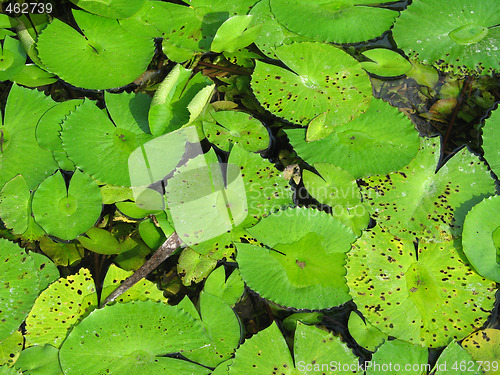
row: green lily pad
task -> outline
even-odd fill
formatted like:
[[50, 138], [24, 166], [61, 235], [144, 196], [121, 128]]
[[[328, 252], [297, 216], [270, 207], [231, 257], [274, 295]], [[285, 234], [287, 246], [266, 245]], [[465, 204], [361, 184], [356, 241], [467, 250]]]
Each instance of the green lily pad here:
[[[208, 293], [202, 292], [200, 296], [199, 304], [200, 314], [196, 313], [192, 318], [199, 319], [200, 315], [202, 322], [208, 335], [212, 340], [212, 345], [194, 350], [184, 354], [189, 360], [211, 367], [215, 367], [220, 363], [230, 358], [240, 343], [241, 331], [240, 324], [237, 316], [228, 304], [218, 297]], [[185, 297], [183, 301], [190, 301]]]
[[463, 341], [462, 345], [477, 363], [481, 365], [481, 369], [488, 375], [497, 375], [499, 372], [499, 365], [498, 360], [500, 357], [500, 330], [489, 328], [478, 331], [472, 334]]
[[200, 282], [207, 278], [210, 273], [217, 265], [217, 260], [213, 259], [207, 255], [202, 255], [188, 247], [182, 251], [182, 252], [179, 258], [177, 266], [177, 271], [181, 278], [184, 285], [188, 286], [194, 283]]
[[417, 251], [413, 242], [397, 238], [384, 230], [377, 227], [363, 233], [348, 254], [347, 265], [347, 281], [352, 297], [358, 308], [373, 326], [388, 335], [423, 346], [437, 347], [446, 345], [453, 340], [459, 340], [483, 324], [494, 304], [495, 284], [479, 276], [466, 264], [461, 260], [460, 255], [453, 242], [448, 242], [429, 244], [420, 243]]
[[432, 371], [436, 375], [455, 375], [460, 372], [467, 372], [467, 374], [476, 375], [484, 374], [479, 364], [475, 362], [470, 354], [456, 342], [451, 342], [443, 351], [439, 357]]
[[142, 221], [139, 225], [139, 233], [143, 241], [152, 249], [156, 249], [160, 247], [166, 239], [166, 237], [163, 232], [162, 229], [157, 226], [151, 218]]
[[260, 241], [265, 247], [244, 243], [237, 243], [237, 260], [242, 277], [247, 286], [263, 297], [280, 305], [300, 309], [322, 309], [340, 305], [351, 299], [344, 278], [346, 271], [344, 267], [346, 255], [356, 237], [351, 230], [336, 219], [323, 212], [311, 209], [296, 208], [276, 212], [264, 218], [248, 231]]
[[305, 129], [291, 129], [286, 131], [292, 145], [299, 156], [309, 164], [320, 163], [328, 163], [333, 164], [347, 171], [355, 178], [376, 174], [384, 174], [404, 167], [411, 161], [418, 151], [419, 139], [418, 133], [409, 119], [395, 108], [379, 99], [372, 99], [368, 110], [361, 116], [343, 125], [336, 127], [333, 133], [327, 137], [313, 142], [306, 142]]
[[128, 18], [138, 11], [144, 4], [145, 0], [104, 0], [106, 1], [98, 0], [69, 0], [79, 7], [91, 13], [115, 19]]
[[11, 366], [18, 358], [20, 354], [23, 349], [23, 343], [24, 341], [22, 333], [19, 331], [15, 331], [9, 336], [1, 341], [0, 342], [0, 366], [5, 364]]
[[58, 356], [59, 354], [59, 350], [51, 345], [45, 345], [43, 346], [34, 346], [23, 350], [20, 357], [16, 362], [14, 367], [32, 375], [57, 374], [62, 374], [62, 370], [60, 365]]
[[[162, 291], [160, 291], [154, 283], [143, 278], [115, 300], [120, 303], [139, 300], [145, 301], [144, 300], [167, 302]], [[127, 278], [133, 274], [133, 271], [126, 271], [112, 264], [107, 271], [103, 284], [100, 300], [102, 301]]]
[[69, 266], [74, 264], [80, 260], [84, 255], [84, 251], [85, 251], [81, 245], [76, 243], [62, 243], [56, 242], [51, 239], [46, 235], [44, 237], [40, 238], [40, 242], [39, 242], [41, 250], [58, 266]]
[[73, 10], [73, 15], [84, 35], [57, 19], [53, 19], [52, 23], [46, 27], [38, 38], [37, 45], [38, 55], [45, 66], [64, 80], [73, 85], [89, 89], [107, 89], [123, 86], [133, 81], [145, 71], [154, 54], [154, 44], [152, 40], [146, 41], [142, 38], [127, 33], [115, 20], [91, 14], [83, 11]]
[[484, 156], [490, 167], [494, 173], [498, 176], [500, 176], [500, 150], [498, 146], [500, 142], [500, 110], [492, 111], [490, 116], [485, 122], [483, 129], [483, 144]]
[[127, 100], [123, 102], [110, 100], [107, 104], [111, 114], [120, 111], [128, 111], [129, 115], [121, 115], [124, 117], [135, 116], [139, 117], [134, 123], [126, 122], [119, 122], [120, 116], [114, 124], [93, 102], [87, 100], [68, 116], [64, 122], [62, 134], [63, 146], [69, 157], [78, 167], [99, 181], [121, 186], [130, 186], [130, 180], [128, 170], [128, 157], [139, 146], [151, 139], [151, 135], [145, 132], [141, 127], [142, 121], [148, 121], [141, 118], [139, 113], [133, 111], [133, 104], [136, 95], [124, 94], [113, 94], [117, 95], [123, 95]]
[[48, 85], [55, 83], [58, 79], [55, 75], [48, 72], [40, 68], [34, 64], [25, 64], [22, 69], [11, 77], [10, 80], [17, 83], [17, 84], [29, 87], [34, 87]]
[[24, 374], [20, 371], [22, 370], [17, 370], [7, 365], [2, 365], [4, 366], [0, 366], [0, 375], [20, 375]]
[[14, 84], [10, 91], [5, 108], [4, 123], [0, 130], [0, 187], [19, 174], [23, 176], [29, 189], [33, 189], [58, 167], [50, 152], [41, 148], [38, 144], [35, 137], [35, 130], [38, 123], [43, 114], [56, 104], [51, 98], [36, 90], [30, 90]]
[[261, 25], [261, 30], [255, 41], [256, 46], [265, 54], [269, 57], [273, 58], [277, 58], [274, 52], [274, 49], [284, 44], [291, 44], [295, 42], [312, 41], [311, 39], [297, 34], [287, 29], [276, 20], [272, 12], [269, 4], [269, 0], [261, 0], [254, 6], [250, 12], [253, 17], [251, 25]]
[[411, 375], [421, 375], [425, 373], [424, 369], [428, 361], [428, 349], [420, 346], [415, 345], [399, 340], [385, 341], [380, 348], [376, 351], [371, 360], [366, 367], [366, 375], [398, 375], [404, 372]]
[[207, 293], [214, 295], [222, 299], [230, 306], [234, 306], [244, 293], [244, 284], [239, 270], [236, 268], [226, 280], [225, 271], [224, 267], [222, 266], [212, 271], [207, 279], [206, 279], [203, 290]]
[[379, 346], [383, 344], [385, 340], [389, 337], [373, 326], [368, 322], [363, 320], [357, 312], [351, 312], [349, 316], [348, 325], [349, 332], [359, 345], [370, 351], [375, 352]]
[[114, 254], [118, 254], [120, 251], [120, 247], [117, 239], [107, 230], [95, 227], [91, 227], [90, 229], [85, 232], [85, 234], [78, 236], [77, 239], [82, 245], [83, 247], [96, 253], [109, 255]]
[[57, 267], [54, 263], [44, 255], [32, 251], [28, 253], [32, 258], [38, 274], [39, 280], [39, 290], [42, 291], [46, 289], [50, 284], [57, 280], [61, 276]]
[[372, 61], [360, 62], [363, 68], [370, 73], [384, 77], [393, 77], [406, 74], [412, 67], [411, 63], [398, 53], [389, 49], [381, 48], [367, 50], [361, 54]]
[[374, 5], [390, 2], [386, 0], [340, 0], [336, 1], [326, 0], [317, 0], [305, 2], [298, 0], [270, 0], [271, 9], [277, 20], [289, 30], [316, 40], [338, 43], [355, 43], [375, 38], [381, 35], [391, 27], [398, 13], [389, 9], [376, 7]]
[[256, 39], [260, 32], [260, 25], [249, 27], [253, 17], [252, 15], [237, 15], [228, 19], [218, 28], [211, 45], [211, 50], [219, 53], [224, 51], [232, 53], [253, 43]]
[[294, 347], [294, 360], [292, 360], [287, 344], [275, 322], [269, 327], [246, 340], [236, 351], [234, 360], [229, 368], [229, 374], [274, 374], [278, 373], [285, 375], [312, 373], [319, 373], [331, 375], [342, 375], [363, 372], [358, 365], [358, 359], [340, 339], [327, 332], [314, 327], [298, 323], [295, 334]]
[[327, 112], [326, 125], [332, 128], [345, 123], [359, 116], [367, 109], [371, 99], [371, 84], [366, 73], [355, 59], [337, 47], [319, 43], [303, 42], [277, 47], [274, 52], [290, 70], [257, 61], [251, 84], [253, 92], [261, 104], [272, 113], [293, 123], [305, 126], [313, 119], [321, 113]]
[[0, 238], [0, 284], [2, 287], [0, 290], [0, 320], [2, 323], [0, 327], [0, 341], [4, 340], [16, 331], [25, 319], [34, 303], [40, 291], [40, 278], [33, 258], [27, 255], [24, 250], [8, 240]]
[[500, 4], [494, 0], [478, 1], [458, 0], [451, 3], [445, 0], [438, 1], [432, 0], [419, 0], [412, 3], [400, 16], [396, 21], [393, 31], [394, 39], [399, 47], [410, 57], [427, 64], [431, 64], [442, 70], [464, 75], [469, 74], [491, 74], [499, 69], [500, 50], [497, 48], [500, 41]]
[[0, 191], [0, 216], [6, 227], [12, 229], [14, 234], [20, 234], [24, 238], [31, 240], [37, 239], [44, 235], [44, 230], [36, 223], [31, 215], [31, 207], [33, 194], [28, 187], [23, 176], [19, 175], [6, 183]]
[[61, 347], [59, 356], [61, 365], [65, 374], [94, 374], [108, 372], [146, 374], [146, 373], [209, 374], [210, 370], [193, 363], [178, 359], [165, 357], [166, 354], [184, 352], [205, 346], [210, 342], [204, 333], [201, 323], [197, 321], [177, 307], [150, 301], [138, 301], [108, 306], [93, 312], [79, 324], [75, 326]]
[[321, 203], [330, 206], [332, 211], [332, 215], [338, 219], [345, 225], [349, 227], [358, 235], [368, 226], [369, 218], [368, 210], [361, 201], [361, 193], [356, 181], [349, 173], [334, 165], [325, 163], [316, 163], [312, 164], [319, 174], [319, 175], [307, 170], [303, 170], [303, 183], [310, 195]]
[[59, 171], [42, 182], [34, 194], [32, 208], [35, 219], [40, 226], [48, 233], [62, 239], [69, 240], [73, 239], [93, 226], [101, 214], [102, 206], [102, 197], [99, 188], [93, 179], [78, 170], [73, 175], [70, 182], [68, 191], [63, 177]]
[[270, 139], [268, 131], [259, 120], [244, 112], [228, 111], [212, 112], [212, 117], [216, 120], [219, 125], [209, 122], [203, 122], [203, 129], [206, 136], [209, 141], [224, 151], [229, 151], [232, 144], [236, 143], [246, 150], [252, 152], [258, 152], [269, 148]]
[[79, 321], [87, 313], [87, 309], [94, 309], [97, 305], [97, 296], [95, 292], [95, 286], [89, 271], [83, 267], [77, 274], [68, 276], [67, 278], [61, 278], [52, 284], [44, 291], [40, 294], [26, 320], [26, 346], [41, 345], [49, 344], [55, 347], [59, 348], [73, 325]]
[[20, 41], [9, 36], [4, 38], [3, 46], [0, 46], [0, 81], [8, 80], [17, 73], [23, 68], [26, 60], [26, 54]]
[[480, 202], [469, 211], [465, 219], [464, 224], [463, 239], [462, 237], [463, 250], [468, 260], [477, 272], [482, 276], [486, 278], [500, 283], [500, 218], [497, 213], [500, 212], [500, 196], [496, 195], [488, 198]]
[[374, 176], [364, 179], [365, 184], [361, 185], [364, 199], [377, 222], [393, 234], [404, 239], [412, 239], [419, 238], [424, 241], [439, 242], [448, 241], [461, 235], [465, 216], [470, 209], [484, 198], [495, 193], [494, 182], [482, 161], [465, 148], [452, 157], [445, 165], [436, 172], [435, 171], [440, 156], [438, 139], [428, 139], [422, 141], [420, 151], [410, 164], [397, 172], [382, 176]]

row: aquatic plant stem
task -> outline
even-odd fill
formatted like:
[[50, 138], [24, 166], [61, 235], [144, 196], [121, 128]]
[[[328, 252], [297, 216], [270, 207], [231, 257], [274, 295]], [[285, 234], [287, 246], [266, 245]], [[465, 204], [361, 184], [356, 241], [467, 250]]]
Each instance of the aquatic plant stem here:
[[106, 298], [101, 305], [102, 308], [107, 304], [113, 301], [150, 273], [154, 269], [169, 257], [182, 243], [176, 232], [175, 232], [167, 238], [167, 239], [142, 266], [111, 293]]

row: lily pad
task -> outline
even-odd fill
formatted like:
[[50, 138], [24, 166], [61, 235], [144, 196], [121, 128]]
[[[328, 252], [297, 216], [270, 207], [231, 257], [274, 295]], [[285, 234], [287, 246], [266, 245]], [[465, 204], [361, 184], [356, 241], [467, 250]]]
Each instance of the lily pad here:
[[114, 254], [118, 254], [120, 251], [120, 247], [117, 239], [107, 230], [95, 227], [91, 227], [90, 229], [85, 232], [85, 234], [78, 236], [77, 239], [82, 245], [83, 247], [96, 253], [109, 255]]
[[217, 260], [213, 259], [207, 255], [202, 255], [188, 247], [182, 251], [178, 261], [177, 271], [181, 278], [184, 285], [188, 286], [194, 283], [200, 282], [207, 278], [210, 273], [217, 265]]
[[496, 195], [480, 202], [470, 210], [465, 219], [462, 243], [464, 252], [468, 260], [477, 272], [482, 276], [486, 278], [500, 283], [500, 218], [498, 214], [500, 211], [500, 196]]
[[0, 238], [0, 284], [2, 287], [0, 290], [0, 320], [2, 323], [0, 327], [0, 341], [4, 340], [16, 331], [25, 319], [34, 303], [40, 291], [40, 280], [34, 260], [15, 244], [5, 239]]
[[11, 89], [6, 104], [3, 125], [0, 129], [0, 187], [19, 174], [23, 176], [29, 189], [33, 189], [49, 175], [55, 171], [58, 167], [50, 152], [41, 148], [38, 144], [35, 137], [35, 129], [40, 119], [45, 112], [56, 104], [51, 98], [36, 90], [30, 90], [14, 84]]
[[19, 175], [6, 183], [0, 191], [0, 216], [6, 227], [12, 229], [13, 233], [22, 235], [22, 237], [28, 240], [33, 240], [38, 239], [46, 233], [34, 220], [31, 214], [32, 210], [31, 207], [33, 194], [28, 187], [26, 181], [23, 176]]
[[78, 170], [73, 175], [70, 182], [68, 191], [63, 177], [59, 171], [42, 182], [34, 194], [32, 208], [35, 219], [40, 226], [48, 233], [64, 240], [70, 240], [75, 238], [80, 234], [86, 231], [95, 224], [101, 213], [102, 207], [102, 197], [99, 188], [93, 179]]
[[47, 345], [42, 346], [36, 346], [30, 347], [22, 351], [21, 355], [16, 362], [14, 367], [32, 375], [57, 374], [62, 374], [62, 370], [59, 363], [59, 350], [53, 346]]
[[392, 234], [404, 239], [412, 239], [419, 238], [424, 241], [439, 242], [448, 241], [461, 235], [465, 216], [470, 209], [484, 198], [495, 193], [494, 183], [484, 163], [476, 156], [464, 148], [451, 158], [445, 165], [435, 172], [440, 155], [439, 148], [439, 141], [435, 139], [422, 140], [420, 152], [407, 167], [384, 176], [375, 176], [364, 179], [365, 184], [361, 186], [364, 199], [374, 217], [381, 226], [388, 229]]
[[269, 327], [246, 340], [236, 351], [234, 360], [229, 368], [229, 374], [277, 374], [289, 375], [302, 373], [319, 373], [331, 375], [342, 375], [363, 372], [358, 365], [358, 359], [340, 339], [327, 332], [314, 327], [298, 323], [294, 341], [294, 361], [290, 354], [287, 344], [275, 322]]
[[497, 109], [492, 112], [490, 116], [485, 122], [483, 129], [483, 144], [484, 156], [490, 167], [494, 173], [498, 176], [500, 176], [500, 150], [498, 146], [500, 142], [500, 110]]
[[0, 342], [0, 365], [5, 364], [11, 366], [18, 358], [20, 354], [23, 349], [24, 343], [24, 339], [22, 334], [19, 330], [14, 332], [9, 336], [1, 341]]
[[469, 74], [491, 74], [499, 69], [500, 50], [497, 48], [500, 41], [500, 4], [494, 0], [477, 1], [463, 0], [457, 0], [452, 2], [431, 0], [419, 0], [413, 2], [398, 18], [393, 29], [393, 35], [398, 47], [404, 50], [407, 55], [424, 63], [433, 65], [442, 70], [464, 75]]
[[26, 320], [26, 346], [41, 345], [49, 344], [55, 347], [60, 347], [72, 326], [81, 319], [87, 313], [87, 309], [94, 309], [97, 305], [97, 296], [95, 292], [95, 286], [89, 271], [83, 268], [78, 274], [68, 276], [67, 278], [61, 278], [52, 284], [44, 291], [40, 294]]
[[237, 51], [253, 43], [257, 37], [260, 31], [260, 26], [258, 25], [249, 27], [253, 17], [252, 15], [237, 15], [228, 19], [218, 28], [211, 45], [211, 50], [219, 53], [225, 51], [232, 53]]
[[12, 81], [17, 83], [17, 84], [29, 87], [34, 87], [48, 85], [55, 83], [58, 79], [56, 76], [40, 68], [34, 64], [25, 64], [21, 70], [11, 77]]
[[224, 267], [222, 266], [212, 271], [206, 280], [204, 286], [204, 290], [205, 292], [216, 296], [220, 298], [233, 307], [244, 293], [244, 284], [239, 270], [236, 268], [226, 280], [225, 271]]
[[248, 230], [265, 247], [244, 243], [237, 243], [237, 260], [242, 277], [247, 286], [263, 297], [280, 305], [300, 309], [322, 309], [340, 305], [351, 300], [345, 280], [345, 258], [351, 244], [356, 238], [352, 231], [330, 215], [313, 209], [296, 208], [276, 212], [264, 218], [257, 224]]
[[428, 349], [423, 347], [414, 345], [400, 340], [385, 341], [380, 348], [374, 354], [371, 361], [367, 363], [366, 370], [366, 375], [398, 375], [404, 372], [411, 375], [421, 375], [426, 372], [421, 370], [427, 365], [428, 357]]
[[322, 204], [325, 204], [331, 207], [332, 215], [341, 221], [344, 225], [349, 226], [358, 236], [368, 226], [369, 218], [368, 210], [361, 201], [361, 193], [355, 179], [346, 171], [334, 165], [325, 163], [316, 163], [312, 164], [319, 174], [319, 175], [307, 170], [303, 170], [303, 182], [305, 187], [311, 196], [316, 199]]
[[108, 0], [104, 1], [94, 0], [69, 0], [79, 7], [91, 13], [115, 19], [128, 18], [138, 11], [144, 4], [145, 0]]
[[349, 314], [348, 326], [349, 332], [359, 345], [370, 351], [375, 352], [379, 346], [383, 344], [383, 342], [389, 337], [384, 333], [383, 333], [368, 322], [364, 320], [354, 311]]
[[256, 46], [265, 54], [269, 57], [273, 58], [277, 58], [274, 52], [274, 49], [284, 44], [290, 44], [294, 42], [311, 41], [311, 39], [297, 34], [287, 29], [276, 20], [272, 12], [269, 4], [269, 0], [261, 0], [253, 7], [250, 13], [254, 17], [252, 20], [252, 25], [257, 24], [261, 25], [261, 31], [255, 41]]
[[477, 363], [481, 365], [481, 369], [488, 375], [497, 375], [499, 372], [500, 344], [500, 330], [496, 329], [488, 328], [476, 332], [472, 334], [463, 341], [462, 345]]
[[38, 55], [45, 66], [64, 80], [73, 85], [89, 89], [107, 89], [123, 86], [133, 81], [145, 71], [154, 54], [154, 44], [152, 40], [146, 41], [142, 38], [129, 34], [113, 19], [103, 17], [77, 10], [73, 10], [73, 15], [83, 34], [56, 18], [46, 27], [38, 38], [37, 45]]
[[[451, 342], [443, 351], [439, 357], [433, 369], [435, 375], [456, 375], [460, 371], [467, 371], [468, 374], [473, 375], [479, 375], [484, 374], [479, 363], [475, 363], [471, 355], [456, 342]], [[467, 339], [463, 341], [466, 342]]]
[[373, 326], [388, 335], [419, 345], [434, 347], [444, 346], [453, 340], [459, 340], [483, 324], [494, 304], [495, 284], [479, 276], [466, 264], [461, 260], [460, 255], [453, 242], [427, 244], [419, 243], [417, 250], [413, 242], [398, 238], [377, 227], [362, 234], [348, 254], [347, 265], [347, 281], [352, 297], [358, 308]]
[[367, 50], [361, 54], [372, 61], [360, 62], [363, 68], [370, 73], [384, 77], [393, 77], [402, 75], [408, 72], [412, 67], [411, 63], [398, 53], [389, 49], [381, 48]]
[[0, 81], [4, 81], [10, 79], [23, 68], [26, 60], [26, 53], [20, 41], [9, 36], [4, 38], [3, 46], [0, 45]]
[[333, 133], [327, 137], [313, 142], [306, 142], [306, 132], [302, 129], [291, 129], [286, 131], [292, 145], [299, 156], [310, 164], [319, 163], [329, 163], [338, 166], [351, 174], [354, 178], [358, 178], [375, 174], [382, 174], [397, 170], [407, 165], [417, 153], [419, 144], [419, 138], [418, 133], [409, 119], [395, 108], [379, 99], [372, 99], [369, 108], [363, 115], [343, 125], [336, 127]]
[[275, 49], [276, 54], [290, 70], [258, 61], [252, 77], [252, 89], [257, 99], [264, 107], [277, 116], [299, 125], [306, 126], [309, 122], [322, 113], [327, 112], [325, 123], [332, 131], [334, 127], [345, 123], [359, 116], [367, 109], [371, 99], [371, 85], [368, 76], [357, 61], [339, 48], [325, 44], [309, 42], [304, 42], [280, 46]]
[[[143, 128], [146, 120], [145, 113], [140, 110], [136, 111], [134, 106], [137, 96], [129, 94], [109, 94], [107, 105], [112, 116], [119, 112], [128, 112], [128, 114], [118, 115], [116, 121], [112, 122], [108, 116], [93, 103], [87, 100], [68, 116], [64, 122], [62, 134], [63, 146], [69, 157], [78, 167], [99, 181], [121, 186], [130, 186], [130, 180], [128, 170], [128, 157], [138, 147], [152, 138]], [[123, 96], [126, 100], [112, 100], [113, 95]], [[133, 122], [125, 121], [131, 117], [137, 119]], [[140, 103], [145, 104], [142, 100], [136, 100]]]
[[75, 326], [61, 347], [59, 356], [61, 365], [65, 374], [93, 374], [109, 372], [146, 374], [161, 373], [192, 374], [209, 374], [210, 370], [193, 363], [178, 359], [168, 357], [164, 355], [187, 351], [208, 345], [209, 341], [204, 332], [200, 322], [195, 320], [185, 312], [176, 307], [150, 301], [136, 301], [109, 306], [94, 311], [79, 324]]
[[269, 148], [270, 139], [268, 131], [259, 120], [248, 114], [243, 112], [229, 111], [212, 112], [212, 117], [216, 120], [218, 124], [203, 121], [203, 130], [208, 140], [224, 151], [229, 151], [232, 143], [236, 143], [246, 150], [252, 152], [258, 152]]
[[381, 35], [391, 27], [398, 13], [389, 9], [373, 6], [379, 4], [383, 4], [392, 1], [382, 0], [340, 0], [336, 1], [326, 0], [317, 0], [305, 2], [298, 0], [270, 0], [271, 9], [277, 20], [288, 29], [297, 33], [317, 40], [338, 43], [355, 43], [375, 38]]

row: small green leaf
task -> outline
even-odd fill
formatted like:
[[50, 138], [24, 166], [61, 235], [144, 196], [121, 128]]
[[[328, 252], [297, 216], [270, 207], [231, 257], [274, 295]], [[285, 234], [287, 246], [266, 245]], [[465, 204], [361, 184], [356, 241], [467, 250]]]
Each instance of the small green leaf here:
[[46, 235], [40, 239], [40, 247], [43, 252], [58, 266], [68, 266], [73, 265], [81, 259], [84, 255], [84, 251], [83, 247], [79, 244], [73, 243], [63, 243], [55, 242]]
[[385, 48], [375, 48], [363, 52], [362, 55], [373, 61], [361, 62], [363, 68], [370, 73], [384, 77], [393, 77], [402, 75], [408, 72], [413, 66], [402, 56], [396, 52]]
[[17, 360], [20, 354], [23, 349], [23, 343], [24, 339], [22, 333], [19, 331], [15, 331], [9, 336], [1, 341], [0, 342], [0, 366], [4, 364], [10, 366]]
[[363, 320], [357, 313], [353, 311], [349, 314], [348, 326], [349, 332], [359, 345], [370, 351], [375, 352], [378, 347], [389, 337], [373, 326], [368, 322]]
[[178, 260], [177, 271], [180, 275], [184, 285], [189, 285], [203, 281], [217, 265], [217, 261], [206, 255], [202, 255], [192, 250], [191, 248], [187, 247], [182, 252]]
[[207, 293], [214, 295], [222, 299], [230, 306], [234, 306], [244, 293], [244, 283], [241, 277], [239, 269], [235, 269], [226, 280], [225, 270], [223, 266], [221, 266], [212, 271], [206, 280], [203, 290]]
[[443, 350], [436, 363], [431, 373], [438, 375], [456, 375], [459, 370], [463, 369], [467, 369], [467, 373], [471, 375], [480, 375], [485, 373], [480, 368], [479, 364], [476, 364], [471, 367], [473, 363], [473, 359], [471, 355], [455, 341], [453, 341]]
[[13, 75], [10, 79], [20, 85], [30, 87], [34, 87], [48, 85], [55, 83], [58, 79], [55, 75], [48, 72], [40, 68], [34, 64], [26, 64], [20, 71]]
[[372, 357], [372, 361], [368, 362], [370, 367], [367, 367], [366, 375], [400, 375], [404, 367], [405, 373], [413, 375], [421, 375], [425, 372], [421, 371], [428, 362], [428, 349], [420, 346], [414, 345], [398, 340], [394, 340], [390, 341], [385, 341]]
[[35, 219], [39, 225], [50, 234], [65, 240], [69, 240], [73, 239], [93, 226], [99, 217], [102, 209], [102, 197], [99, 189], [95, 181], [81, 171], [77, 170], [73, 175], [70, 182], [68, 191], [63, 177], [59, 171], [42, 182], [36, 191], [33, 200], [32, 208]]
[[58, 356], [59, 354], [59, 350], [51, 345], [46, 345], [42, 346], [33, 346], [23, 350], [19, 358], [16, 362], [14, 366], [16, 368], [33, 375], [47, 375], [51, 374], [58, 375], [62, 374], [62, 370], [60, 365]]
[[109, 255], [114, 254], [118, 254], [120, 251], [120, 249], [118, 241], [109, 231], [95, 227], [91, 227], [90, 229], [85, 232], [85, 234], [78, 236], [77, 239], [82, 245], [83, 247], [96, 253]]
[[12, 78], [15, 74], [19, 73], [23, 69], [26, 59], [26, 53], [24, 50], [22, 44], [18, 40], [9, 36], [4, 39], [3, 46], [4, 47], [0, 47], [0, 81], [8, 80]]
[[234, 52], [251, 44], [256, 40], [260, 31], [260, 27], [259, 25], [248, 28], [252, 20], [253, 16], [251, 15], [237, 15], [239, 16], [234, 16], [228, 19], [220, 26], [215, 35], [211, 45], [211, 50], [218, 53], [225, 51], [230, 52]]

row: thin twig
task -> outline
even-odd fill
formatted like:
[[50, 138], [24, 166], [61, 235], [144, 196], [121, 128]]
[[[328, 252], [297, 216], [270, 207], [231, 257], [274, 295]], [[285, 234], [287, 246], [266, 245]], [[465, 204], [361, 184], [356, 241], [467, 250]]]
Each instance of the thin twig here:
[[174, 232], [154, 253], [136, 272], [129, 277], [109, 295], [106, 298], [101, 305], [102, 308], [107, 304], [113, 301], [129, 289], [147, 275], [169, 257], [182, 243], [176, 232]]

